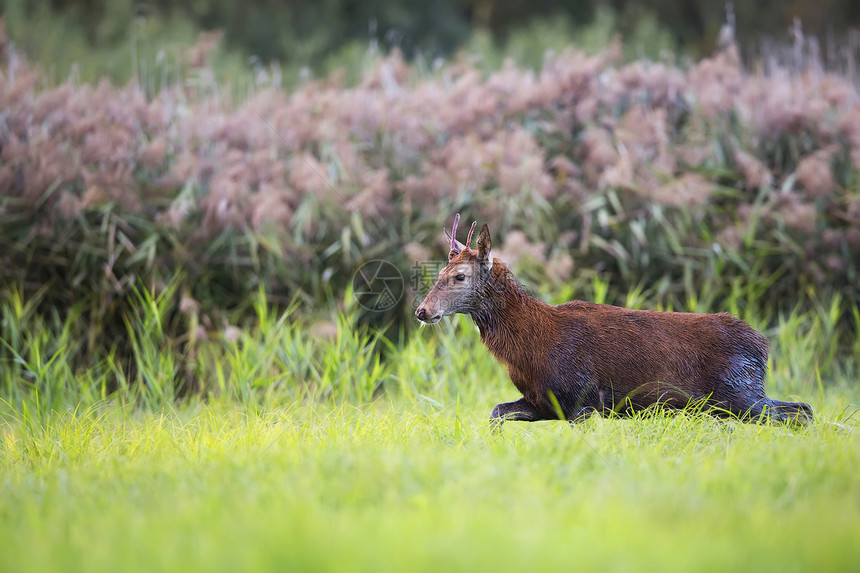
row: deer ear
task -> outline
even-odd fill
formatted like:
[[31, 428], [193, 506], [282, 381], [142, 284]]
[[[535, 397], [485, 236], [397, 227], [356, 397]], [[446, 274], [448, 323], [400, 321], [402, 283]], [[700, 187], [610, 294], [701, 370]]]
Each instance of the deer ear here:
[[490, 255], [491, 245], [491, 240], [489, 230], [486, 222], [481, 229], [477, 239], [478, 255], [478, 261], [488, 267], [492, 265], [492, 259]]

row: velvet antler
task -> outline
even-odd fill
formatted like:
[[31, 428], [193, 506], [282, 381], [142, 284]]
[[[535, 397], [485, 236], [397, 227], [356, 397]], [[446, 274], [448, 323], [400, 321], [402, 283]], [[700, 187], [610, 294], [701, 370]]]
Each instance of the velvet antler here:
[[468, 235], [467, 242], [464, 244], [456, 240], [456, 234], [460, 218], [460, 214], [458, 212], [455, 216], [451, 234], [443, 227], [443, 230], [447, 238], [450, 242], [450, 248], [449, 259], [454, 255], [459, 253], [465, 248], [469, 248], [469, 247], [477, 222], [473, 222], [470, 228]]
[[451, 250], [456, 250], [456, 237], [457, 229], [460, 218], [460, 213], [456, 213], [452, 228], [452, 231], [449, 235], [447, 231], [443, 226], [443, 230], [451, 242], [450, 245]]
[[465, 247], [470, 248], [471, 239], [473, 235], [474, 230], [477, 224], [477, 221], [474, 221], [471, 225], [467, 238], [467, 242], [465, 243]]

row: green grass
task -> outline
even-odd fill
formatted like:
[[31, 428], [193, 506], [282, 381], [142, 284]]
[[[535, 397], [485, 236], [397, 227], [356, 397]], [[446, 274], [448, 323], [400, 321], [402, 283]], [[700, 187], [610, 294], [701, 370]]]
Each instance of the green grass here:
[[381, 403], [367, 407], [287, 406], [259, 414], [222, 406], [190, 406], [175, 412], [134, 414], [112, 405], [54, 415], [44, 424], [32, 425], [23, 415], [6, 423], [0, 443], [0, 531], [5, 547], [0, 554], [0, 571], [313, 570], [598, 570], [855, 570], [860, 564], [860, 447], [856, 419], [845, 418], [846, 396], [827, 391], [816, 404], [819, 420], [804, 431], [718, 420], [703, 415], [659, 414], [631, 419], [593, 419], [572, 428], [565, 423], [507, 424], [500, 435], [489, 430], [485, 419], [494, 397], [488, 391], [480, 402], [430, 406]]
[[[504, 370], [482, 346], [473, 326], [465, 316], [414, 332], [401, 347], [384, 344], [387, 360], [372, 351], [375, 337], [356, 328], [349, 310], [334, 317], [339, 331], [333, 338], [313, 337], [295, 308], [278, 315], [259, 297], [256, 324], [241, 330], [236, 338], [211, 338], [191, 347], [165, 337], [161, 299], [140, 292], [135, 316], [129, 316], [130, 360], [112, 354], [84, 370], [70, 365], [77, 344], [61, 320], [34, 318], [27, 302], [12, 295], [0, 309], [3, 344], [0, 392], [0, 571], [471, 570], [703, 570], [846, 571], [860, 568], [860, 450], [857, 328], [839, 331], [837, 323], [860, 325], [860, 312], [837, 299], [781, 317], [757, 317], [754, 302], [734, 309], [768, 335], [774, 351], [766, 389], [772, 398], [808, 400], [816, 411], [816, 422], [805, 429], [749, 424], [692, 413], [652, 412], [631, 418], [595, 418], [574, 426], [559, 422], [507, 423], [499, 434], [486, 421], [494, 404], [518, 397]], [[181, 369], [191, 369], [199, 387], [194, 394], [179, 386]], [[630, 305], [650, 306], [638, 293], [632, 293]]]

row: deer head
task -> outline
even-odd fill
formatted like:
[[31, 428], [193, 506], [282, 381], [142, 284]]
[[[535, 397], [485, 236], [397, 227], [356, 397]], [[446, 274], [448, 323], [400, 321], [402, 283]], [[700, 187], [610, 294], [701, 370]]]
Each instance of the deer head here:
[[476, 222], [472, 223], [465, 245], [455, 239], [460, 216], [457, 213], [450, 236], [444, 228], [443, 230], [450, 241], [450, 248], [447, 266], [441, 270], [436, 283], [415, 312], [417, 319], [425, 323], [435, 324], [444, 316], [460, 313], [468, 314], [478, 309], [480, 301], [487, 291], [493, 259], [490, 253], [491, 241], [488, 226], [484, 223], [478, 236], [476, 250], [469, 248]]

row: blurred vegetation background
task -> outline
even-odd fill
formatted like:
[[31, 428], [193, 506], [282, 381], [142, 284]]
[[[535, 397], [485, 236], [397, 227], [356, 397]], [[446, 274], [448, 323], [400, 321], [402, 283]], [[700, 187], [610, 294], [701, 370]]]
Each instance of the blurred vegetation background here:
[[[418, 289], [383, 314], [360, 308], [351, 296], [352, 278], [363, 261], [383, 258], [398, 266], [409, 284], [415, 263], [445, 258], [441, 230], [455, 212], [490, 224], [496, 251], [545, 300], [558, 303], [574, 297], [647, 308], [732, 312], [768, 326], [807, 318], [836, 355], [856, 353], [860, 322], [860, 33], [860, 5], [846, 0], [749, 3], [732, 7], [703, 1], [526, 2], [506, 1], [290, 2], [200, 0], [178, 5], [169, 2], [2, 0], [5, 31], [0, 34], [0, 351], [5, 381], [39, 374], [44, 357], [62, 355], [68, 367], [99, 365], [110, 386], [163, 385], [148, 373], [160, 363], [183, 392], [201, 388], [202, 371], [237, 350], [238, 327], [260, 328], [268, 306], [292, 309], [281, 328], [300, 328], [319, 339], [372, 341], [377, 350], [408, 340]], [[343, 336], [359, 324], [383, 329], [387, 338]], [[289, 343], [298, 356], [317, 352], [300, 336]], [[281, 362], [316, 373], [321, 366], [289, 356]], [[147, 355], [153, 344], [166, 351]]]
[[[563, 47], [572, 42], [587, 50], [601, 49], [615, 32], [622, 35], [628, 57], [699, 57], [711, 53], [717, 45], [727, 9], [723, 3], [700, 0], [436, 0], [430, 3], [417, 0], [293, 0], [285, 3], [268, 0], [198, 0], [180, 3], [164, 0], [2, 0], [9, 35], [32, 60], [41, 63], [58, 78], [65, 78], [71, 68], [87, 81], [106, 76], [122, 84], [143, 66], [176, 57], [178, 46], [193, 43], [198, 31], [221, 30], [224, 34], [223, 50], [218, 53], [216, 66], [235, 71], [249, 64], [264, 65], [277, 61], [291, 84], [303, 73], [323, 75], [337, 68], [351, 69], [369, 48], [387, 51], [397, 46], [409, 60], [447, 58], [463, 47], [480, 48], [486, 53], [489, 46], [523, 65], [540, 66], [546, 49]], [[819, 38], [835, 52], [847, 31], [860, 25], [860, 4], [850, 0], [736, 2], [736, 33], [742, 53], [757, 56], [763, 43], [787, 38], [796, 18], [802, 21], [805, 34]]]

